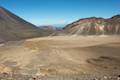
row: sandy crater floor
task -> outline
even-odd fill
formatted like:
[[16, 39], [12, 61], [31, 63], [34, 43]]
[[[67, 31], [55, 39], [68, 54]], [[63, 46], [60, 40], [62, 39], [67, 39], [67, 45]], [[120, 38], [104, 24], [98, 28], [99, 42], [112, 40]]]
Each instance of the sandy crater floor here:
[[[60, 78], [60, 76], [64, 77], [64, 80], [75, 80], [75, 77], [78, 77], [78, 80], [86, 80], [90, 78], [92, 74], [92, 78], [96, 78], [93, 76], [101, 77], [101, 75], [104, 79], [105, 75], [111, 75], [116, 76], [120, 74], [120, 37], [118, 36], [55, 36], [53, 37], [49, 37], [37, 38], [29, 39], [21, 41], [10, 41], [6, 43], [1, 44], [0, 47], [0, 73], [6, 73], [10, 74], [12, 73], [16, 74], [29, 75], [35, 76], [37, 75], [46, 77], [48, 76], [53, 76], [52, 80], [57, 80], [56, 78]], [[51, 78], [50, 77], [45, 80], [51, 80]], [[68, 75], [69, 78], [66, 78], [65, 75]], [[85, 75], [88, 75], [87, 79], [85, 77]], [[63, 79], [58, 79], [58, 80], [62, 80]], [[109, 79], [107, 80], [111, 80], [113, 79]], [[116, 80], [118, 79], [114, 79], [112, 80]]]

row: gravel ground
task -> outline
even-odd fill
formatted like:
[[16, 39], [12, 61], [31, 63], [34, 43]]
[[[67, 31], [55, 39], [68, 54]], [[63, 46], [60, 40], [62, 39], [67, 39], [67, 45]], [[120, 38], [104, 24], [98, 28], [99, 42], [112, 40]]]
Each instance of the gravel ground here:
[[43, 76], [34, 76], [28, 75], [14, 74], [13, 76], [6, 74], [0, 74], [0, 80], [120, 80], [120, 75], [108, 75], [96, 74], [92, 75], [94, 74], [87, 74], [73, 75], [59, 75], [47, 76], [41, 77]]

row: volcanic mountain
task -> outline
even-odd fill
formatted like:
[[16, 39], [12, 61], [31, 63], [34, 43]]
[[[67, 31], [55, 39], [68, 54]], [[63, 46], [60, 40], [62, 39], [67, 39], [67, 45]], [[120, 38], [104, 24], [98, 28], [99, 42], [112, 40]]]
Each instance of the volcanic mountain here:
[[120, 15], [115, 15], [117, 16], [113, 16], [113, 17], [108, 19], [100, 18], [93, 17], [81, 19], [72, 23], [67, 25], [64, 29], [65, 33], [69, 34], [72, 35], [70, 34], [75, 35], [81, 35], [79, 34], [86, 35], [103, 35], [101, 34], [109, 35], [120, 34]]
[[34, 37], [43, 36], [43, 33], [39, 28], [32, 24], [28, 22], [17, 16], [9, 11], [2, 7], [0, 7], [0, 42], [14, 40], [18, 40], [28, 38]]

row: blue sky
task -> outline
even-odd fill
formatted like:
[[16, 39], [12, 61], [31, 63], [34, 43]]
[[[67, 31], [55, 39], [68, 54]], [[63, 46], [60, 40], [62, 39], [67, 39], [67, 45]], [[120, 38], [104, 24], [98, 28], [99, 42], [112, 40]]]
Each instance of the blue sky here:
[[81, 18], [92, 17], [92, 16], [108, 18], [112, 16], [120, 13], [120, 0], [0, 0], [0, 5], [6, 8], [19, 16], [32, 23], [36, 25], [44, 25], [61, 24], [66, 24], [77, 20]]

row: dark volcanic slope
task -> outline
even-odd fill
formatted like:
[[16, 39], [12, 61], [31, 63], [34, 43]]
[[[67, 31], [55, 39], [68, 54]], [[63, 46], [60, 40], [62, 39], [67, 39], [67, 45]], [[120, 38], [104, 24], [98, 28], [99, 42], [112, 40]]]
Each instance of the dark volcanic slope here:
[[94, 17], [81, 19], [66, 26], [64, 29], [67, 34], [73, 34], [80, 35], [78, 34], [91, 35], [96, 35], [107, 34], [112, 35], [116, 34], [120, 34], [120, 15], [116, 15], [116, 16], [111, 17], [113, 18], [106, 19], [102, 18], [98, 18]]
[[43, 35], [40, 29], [35, 26], [32, 24], [28, 22], [17, 16], [9, 11], [2, 7], [0, 7], [0, 43], [2, 41], [17, 40], [23, 39], [26, 38], [35, 37], [39, 36], [43, 36]]

